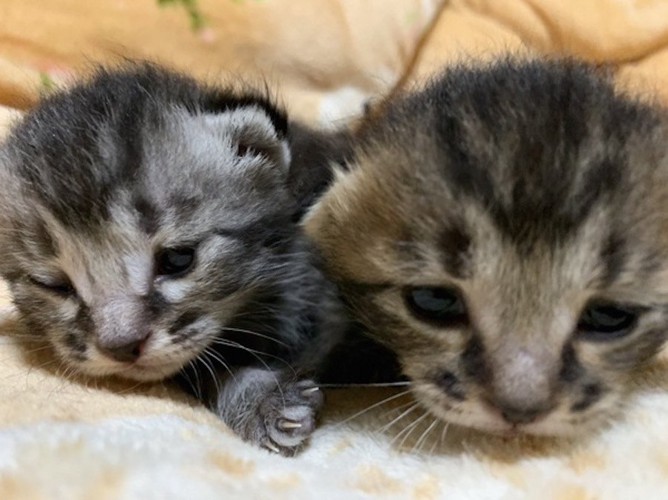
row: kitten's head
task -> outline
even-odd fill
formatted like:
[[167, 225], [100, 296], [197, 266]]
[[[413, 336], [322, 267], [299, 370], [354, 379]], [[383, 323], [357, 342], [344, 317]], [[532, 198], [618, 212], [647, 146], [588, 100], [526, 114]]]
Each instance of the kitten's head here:
[[224, 92], [206, 88], [188, 79], [147, 65], [114, 72], [101, 72], [89, 82], [49, 98], [22, 120], [4, 143], [0, 160], [0, 243], [4, 251], [0, 272], [11, 286], [16, 305], [33, 331], [44, 332], [64, 361], [89, 374], [116, 374], [140, 380], [158, 379], [173, 374], [210, 344], [252, 293], [284, 268], [279, 257], [295, 226], [289, 222], [296, 205], [285, 187], [289, 160], [285, 116], [260, 94]]
[[616, 91], [608, 79], [586, 66], [567, 61], [537, 62], [504, 61], [488, 67], [453, 69], [421, 90], [389, 101], [378, 115], [365, 124], [355, 158], [309, 215], [305, 226], [323, 255], [329, 274], [339, 283], [350, 305], [376, 338], [395, 351], [418, 399], [433, 413], [449, 421], [490, 431], [559, 435], [593, 428], [607, 420], [620, 404], [634, 370], [653, 356], [665, 341], [668, 324], [668, 131], [663, 113]]

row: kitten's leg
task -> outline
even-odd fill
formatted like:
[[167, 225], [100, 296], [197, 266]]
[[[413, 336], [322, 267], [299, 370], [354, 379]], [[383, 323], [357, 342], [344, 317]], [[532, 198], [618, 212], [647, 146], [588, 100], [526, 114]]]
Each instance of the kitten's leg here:
[[234, 373], [220, 388], [214, 410], [236, 433], [246, 440], [287, 456], [291, 456], [297, 453], [315, 429], [316, 419], [323, 402], [323, 395], [313, 381], [306, 379], [298, 380], [282, 371], [256, 368], [244, 368]]

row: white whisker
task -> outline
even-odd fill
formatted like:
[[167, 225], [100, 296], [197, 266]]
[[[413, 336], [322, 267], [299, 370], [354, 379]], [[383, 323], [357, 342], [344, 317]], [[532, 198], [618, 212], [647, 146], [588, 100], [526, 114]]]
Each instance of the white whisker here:
[[387, 424], [382, 427], [378, 432], [380, 433], [384, 433], [396, 423], [412, 412], [419, 407], [419, 403], [413, 403], [412, 401], [412, 405], [408, 409], [404, 411], [397, 417]]
[[267, 335], [262, 334], [258, 332], [253, 331], [244, 329], [229, 327], [224, 327], [220, 330], [223, 331], [236, 332], [245, 333], [272, 341], [289, 349], [289, 345], [277, 339]]
[[378, 407], [388, 403], [401, 397], [405, 396], [411, 392], [407, 390], [391, 396], [371, 405], [336, 424], [336, 427], [340, 427], [354, 419]]
[[411, 452], [413, 453], [416, 451], [421, 452], [423, 446], [426, 439], [435, 426], [439, 423], [439, 418], [438, 420], [435, 416], [433, 420], [429, 426], [418, 439], [414, 445]]

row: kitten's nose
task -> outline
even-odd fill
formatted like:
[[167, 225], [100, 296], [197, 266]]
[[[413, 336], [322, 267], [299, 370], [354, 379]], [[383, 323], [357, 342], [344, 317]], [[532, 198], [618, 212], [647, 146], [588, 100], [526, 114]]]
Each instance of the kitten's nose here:
[[543, 415], [548, 412], [548, 407], [516, 407], [496, 404], [497, 407], [500, 412], [503, 419], [507, 422], [514, 425], [531, 423], [539, 419]]
[[115, 342], [105, 342], [107, 343], [98, 342], [98, 349], [105, 355], [119, 362], [130, 363], [136, 361], [141, 355], [148, 336], [143, 337], [145, 338], [128, 342], [126, 341], [114, 343]]

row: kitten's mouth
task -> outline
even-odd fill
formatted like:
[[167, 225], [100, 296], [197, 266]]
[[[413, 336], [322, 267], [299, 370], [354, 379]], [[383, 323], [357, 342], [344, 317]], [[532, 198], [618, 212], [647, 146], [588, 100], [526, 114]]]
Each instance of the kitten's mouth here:
[[476, 412], [459, 414], [449, 411], [434, 411], [434, 407], [428, 407], [429, 411], [444, 421], [452, 423], [465, 428], [470, 429], [505, 438], [518, 438], [524, 436], [554, 437], [562, 434], [554, 431], [548, 423], [542, 420], [524, 424], [509, 423], [499, 416], [483, 410]]
[[107, 356], [93, 348], [85, 361], [75, 364], [79, 370], [92, 376], [115, 376], [120, 378], [144, 382], [159, 381], [170, 377], [176, 374], [187, 364], [191, 357], [157, 355], [150, 352], [145, 352], [135, 360], [129, 361], [118, 361]]
[[174, 375], [182, 369], [184, 365], [180, 363], [146, 364], [140, 360], [130, 364], [117, 365], [119, 364], [114, 362], [115, 368], [114, 375], [121, 378], [145, 382], [159, 381], [170, 377]]
[[480, 401], [470, 400], [454, 404], [426, 386], [419, 386], [413, 385], [414, 393], [417, 400], [433, 415], [444, 421], [462, 427], [505, 438], [513, 438], [525, 436], [530, 436], [546, 438], [568, 438], [578, 434], [581, 430], [555, 415], [554, 411], [549, 411], [529, 421], [523, 422], [510, 422], [503, 417], [501, 411], [495, 408], [490, 408], [488, 404]]
[[488, 411], [482, 408], [473, 409], [469, 412], [456, 413], [448, 410], [439, 410], [430, 405], [426, 407], [430, 412], [445, 421], [466, 428], [505, 438], [533, 437], [538, 438], [561, 438], [568, 439], [579, 435], [583, 430], [548, 414], [538, 420], [527, 423], [509, 423], [496, 413]]

